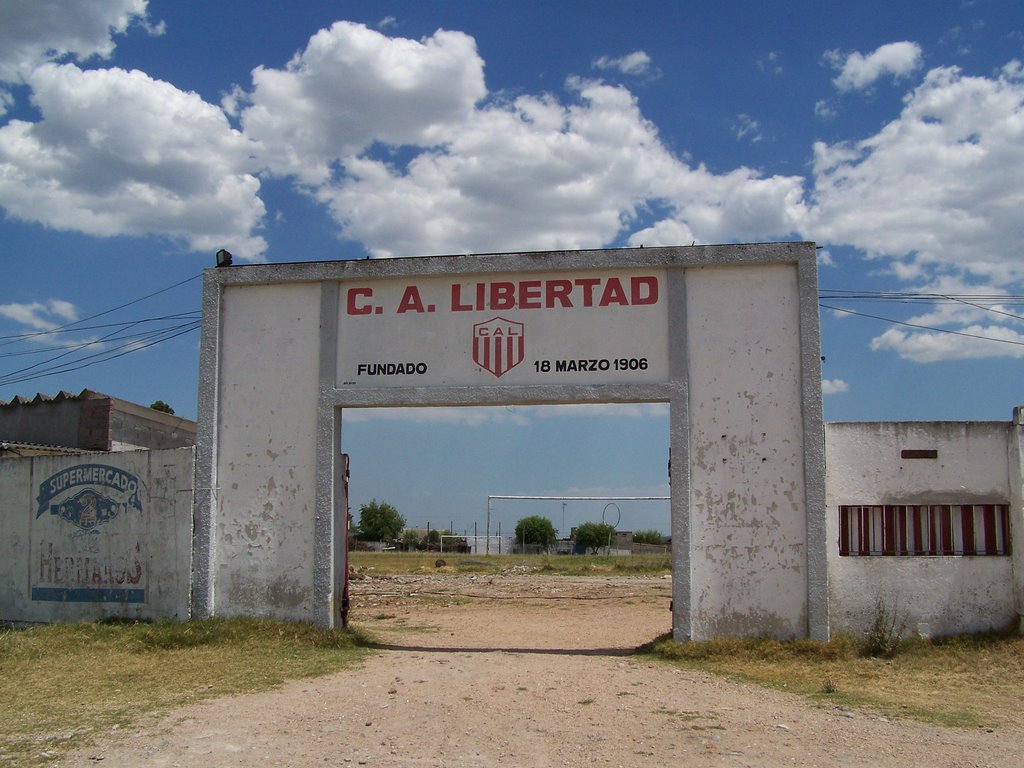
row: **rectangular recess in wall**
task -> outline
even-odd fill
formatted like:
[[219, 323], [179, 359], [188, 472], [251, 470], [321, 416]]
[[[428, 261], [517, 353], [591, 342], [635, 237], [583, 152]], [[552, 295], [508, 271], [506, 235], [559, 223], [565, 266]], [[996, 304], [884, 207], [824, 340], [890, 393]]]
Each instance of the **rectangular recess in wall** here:
[[905, 449], [901, 451], [901, 458], [906, 459], [937, 459], [938, 455], [937, 449]]
[[1009, 504], [984, 504], [864, 505], [843, 505], [839, 506], [840, 556], [964, 556], [1011, 555]]

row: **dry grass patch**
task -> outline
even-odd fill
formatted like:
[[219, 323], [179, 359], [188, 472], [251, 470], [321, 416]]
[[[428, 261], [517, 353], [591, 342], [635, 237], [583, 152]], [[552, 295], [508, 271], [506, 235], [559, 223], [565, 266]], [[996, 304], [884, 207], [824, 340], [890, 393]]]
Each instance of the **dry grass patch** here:
[[64, 749], [90, 744], [95, 735], [128, 724], [142, 715], [215, 696], [273, 688], [290, 679], [314, 676], [335, 671], [362, 659], [362, 638], [348, 631], [316, 629], [312, 625], [253, 619], [215, 619], [206, 621], [109, 624], [57, 624], [0, 632], [0, 765], [38, 765], [51, 763]]
[[[389, 575], [439, 573], [499, 574], [508, 572], [576, 576], [611, 575], [663, 575], [671, 572], [671, 558], [667, 555], [644, 555], [613, 557], [582, 555], [474, 555], [429, 552], [377, 552], [355, 551], [350, 553], [349, 566], [359, 571], [376, 575]], [[446, 564], [439, 568], [436, 564], [440, 558]]]
[[850, 637], [839, 637], [826, 644], [807, 640], [784, 642], [769, 640], [720, 640], [703, 643], [676, 643], [665, 638], [650, 649], [661, 658], [735, 679], [774, 687], [837, 705], [868, 707], [890, 716], [905, 717], [956, 727], [993, 727], [1007, 723], [1024, 724], [1016, 703], [1024, 697], [1024, 637], [995, 634], [904, 642], [897, 656], [887, 659], [864, 656], [861, 643]]

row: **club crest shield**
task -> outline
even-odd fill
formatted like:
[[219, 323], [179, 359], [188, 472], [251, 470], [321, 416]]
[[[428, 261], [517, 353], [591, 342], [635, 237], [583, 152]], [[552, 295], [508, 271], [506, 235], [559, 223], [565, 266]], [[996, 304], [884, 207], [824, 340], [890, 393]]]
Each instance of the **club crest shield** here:
[[499, 378], [523, 361], [525, 348], [524, 324], [497, 317], [473, 325], [473, 359], [475, 364]]
[[114, 519], [120, 510], [120, 506], [112, 499], [91, 489], [85, 489], [57, 504], [53, 513], [84, 531], [89, 532]]

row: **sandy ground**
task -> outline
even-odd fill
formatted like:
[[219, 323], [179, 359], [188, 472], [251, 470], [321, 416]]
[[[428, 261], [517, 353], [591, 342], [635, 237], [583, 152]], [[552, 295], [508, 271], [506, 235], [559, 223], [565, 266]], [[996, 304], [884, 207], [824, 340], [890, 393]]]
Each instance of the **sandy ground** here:
[[631, 650], [669, 631], [670, 580], [657, 578], [436, 575], [380, 578], [370, 576], [353, 583], [353, 624], [379, 637], [382, 648], [356, 670], [288, 684], [273, 692], [229, 697], [182, 708], [110, 735], [109, 740], [60, 760], [65, 766], [437, 766], [744, 766], [1024, 766], [1024, 730], [1013, 724], [996, 729], [949, 729], [818, 704], [786, 693], [735, 683], [631, 656]]

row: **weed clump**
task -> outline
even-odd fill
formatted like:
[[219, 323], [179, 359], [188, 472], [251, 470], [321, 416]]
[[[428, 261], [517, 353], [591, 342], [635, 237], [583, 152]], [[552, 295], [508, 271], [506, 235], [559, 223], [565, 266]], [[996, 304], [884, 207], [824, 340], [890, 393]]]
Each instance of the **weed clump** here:
[[903, 635], [906, 628], [906, 617], [901, 617], [895, 605], [891, 610], [880, 596], [876, 601], [874, 619], [872, 625], [865, 634], [860, 647], [860, 654], [865, 657], [874, 658], [892, 659], [899, 653], [903, 640]]

